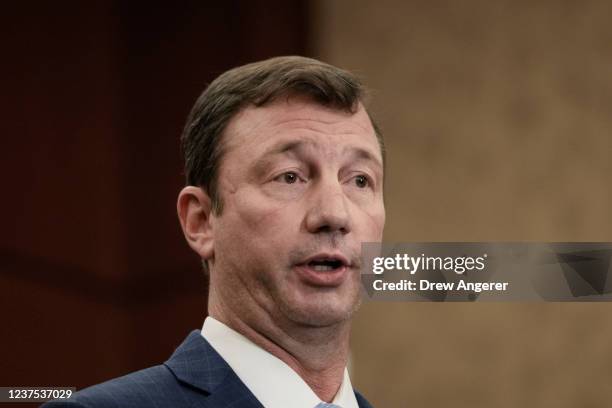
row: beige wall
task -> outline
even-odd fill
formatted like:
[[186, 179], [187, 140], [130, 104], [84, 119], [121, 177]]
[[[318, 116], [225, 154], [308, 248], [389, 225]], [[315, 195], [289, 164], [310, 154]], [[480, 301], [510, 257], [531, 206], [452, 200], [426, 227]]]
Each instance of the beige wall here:
[[[322, 0], [313, 3], [313, 45], [319, 58], [359, 73], [372, 90], [372, 108], [384, 128], [388, 152], [386, 241], [512, 240], [517, 241], [612, 241], [612, 34], [612, 1], [530, 1], [376, 1]], [[355, 383], [377, 407], [465, 406], [474, 407], [599, 407], [612, 405], [612, 321], [610, 304], [439, 304], [382, 303], [364, 305], [355, 322], [353, 341]]]

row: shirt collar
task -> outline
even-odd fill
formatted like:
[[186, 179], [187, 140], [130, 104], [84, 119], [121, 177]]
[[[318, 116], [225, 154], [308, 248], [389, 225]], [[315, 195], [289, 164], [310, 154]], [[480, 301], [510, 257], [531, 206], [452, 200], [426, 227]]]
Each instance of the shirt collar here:
[[[321, 402], [317, 396], [301, 377], [283, 361], [260, 347], [241, 334], [215, 319], [211, 317], [207, 317], [204, 322], [201, 334], [222, 357], [246, 386], [266, 408], [285, 408], [289, 406], [297, 408], [312, 408]], [[359, 408], [346, 367], [342, 383], [332, 403], [344, 408]]]

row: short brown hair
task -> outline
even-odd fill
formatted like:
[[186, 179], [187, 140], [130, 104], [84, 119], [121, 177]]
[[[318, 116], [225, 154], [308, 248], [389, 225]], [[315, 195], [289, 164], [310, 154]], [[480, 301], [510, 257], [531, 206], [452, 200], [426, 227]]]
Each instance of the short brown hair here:
[[[308, 96], [321, 105], [355, 113], [359, 103], [365, 97], [365, 90], [358, 78], [346, 71], [314, 59], [298, 56], [281, 56], [241, 66], [225, 72], [214, 80], [199, 97], [191, 111], [181, 138], [182, 149], [184, 156], [186, 183], [203, 188], [211, 199], [213, 213], [220, 214], [223, 206], [218, 190], [217, 181], [219, 164], [223, 153], [222, 134], [230, 119], [246, 106], [251, 105], [258, 107], [266, 104], [283, 95], [299, 95]], [[380, 131], [370, 115], [379, 143], [384, 160], [384, 145]]]

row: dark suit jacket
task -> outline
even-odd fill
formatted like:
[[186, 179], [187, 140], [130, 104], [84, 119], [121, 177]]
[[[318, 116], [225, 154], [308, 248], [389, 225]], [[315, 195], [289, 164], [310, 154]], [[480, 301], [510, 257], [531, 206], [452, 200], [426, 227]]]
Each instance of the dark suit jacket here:
[[[222, 358], [201, 335], [199, 330], [193, 330], [165, 364], [141, 370], [82, 390], [66, 400], [54, 400], [43, 405], [44, 408], [76, 408], [93, 407], [99, 408], [184, 407], [216, 408], [221, 407], [244, 408], [262, 408], [261, 404]], [[372, 408], [370, 404], [356, 391], [356, 397], [360, 408]]]

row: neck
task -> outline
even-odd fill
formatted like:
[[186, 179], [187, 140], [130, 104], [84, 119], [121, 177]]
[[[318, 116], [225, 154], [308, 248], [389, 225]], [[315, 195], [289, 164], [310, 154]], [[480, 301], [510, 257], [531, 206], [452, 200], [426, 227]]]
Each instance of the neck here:
[[246, 337], [254, 343], [284, 362], [296, 372], [310, 387], [322, 401], [331, 402], [342, 384], [345, 369], [348, 359], [350, 322], [348, 321], [325, 327], [317, 327], [302, 325], [290, 322], [280, 325], [268, 316], [260, 316], [252, 322], [226, 308], [221, 304], [210, 299], [209, 308], [209, 315]]

